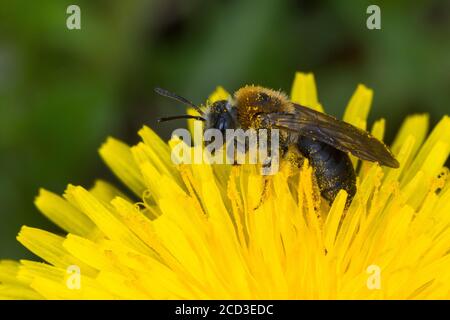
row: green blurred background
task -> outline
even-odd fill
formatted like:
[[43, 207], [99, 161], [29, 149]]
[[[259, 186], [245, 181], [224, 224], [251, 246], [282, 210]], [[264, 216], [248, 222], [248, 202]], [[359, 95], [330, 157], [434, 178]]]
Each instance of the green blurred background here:
[[[387, 140], [390, 141], [404, 116], [416, 112], [429, 112], [434, 124], [450, 108], [450, 1], [297, 1], [293, 0], [225, 1], [187, 0], [133, 1], [2, 0], [0, 7], [0, 258], [22, 258], [31, 256], [16, 242], [15, 237], [22, 224], [58, 231], [34, 208], [33, 200], [40, 186], [62, 194], [67, 182], [91, 186], [96, 177], [119, 183], [104, 166], [96, 150], [109, 134], [130, 143], [138, 142], [136, 131], [144, 124], [152, 125], [166, 140], [173, 128], [184, 124], [176, 121], [163, 126], [155, 122], [156, 117], [180, 113], [181, 107], [154, 94], [152, 88], [158, 84], [201, 103], [219, 83], [232, 91], [245, 84], [254, 83], [289, 91], [295, 70], [315, 72], [320, 99], [329, 113], [340, 116], [356, 85], [361, 82], [375, 90], [374, 105], [369, 120], [384, 117], [388, 119]], [[366, 29], [366, 7], [377, 3], [381, 8], [382, 30]], [[67, 30], [66, 25], [66, 7], [75, 3], [81, 7], [81, 30]]]

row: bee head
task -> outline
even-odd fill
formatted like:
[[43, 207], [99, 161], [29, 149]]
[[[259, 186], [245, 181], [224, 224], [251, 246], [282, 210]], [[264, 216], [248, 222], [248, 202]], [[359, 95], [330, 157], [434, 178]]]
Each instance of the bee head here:
[[237, 129], [237, 119], [236, 109], [231, 105], [229, 101], [225, 100], [220, 100], [213, 103], [208, 109], [205, 115], [206, 121], [205, 126], [205, 130], [210, 129], [215, 129], [220, 130], [224, 137], [227, 129]]
[[211, 129], [219, 129], [225, 137], [226, 129], [237, 129], [237, 110], [230, 101], [224, 100], [220, 100], [213, 103], [204, 110], [185, 98], [169, 91], [159, 88], [155, 88], [155, 92], [161, 95], [172, 99], [194, 108], [199, 114], [198, 116], [190, 115], [186, 114], [161, 118], [157, 121], [162, 122], [179, 119], [193, 119], [202, 121], [205, 123], [204, 130]]

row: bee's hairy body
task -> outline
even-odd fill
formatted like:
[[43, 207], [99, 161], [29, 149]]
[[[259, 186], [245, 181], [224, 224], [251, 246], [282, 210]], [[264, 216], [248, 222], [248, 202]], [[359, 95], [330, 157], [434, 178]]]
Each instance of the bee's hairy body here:
[[[347, 153], [338, 150], [322, 142], [304, 136], [300, 136], [297, 132], [280, 129], [280, 145], [281, 157], [291, 162], [292, 166], [299, 166], [303, 161], [292, 156], [292, 152], [286, 157], [288, 149], [297, 148], [299, 157], [306, 157], [309, 161], [314, 170], [316, 180], [322, 196], [329, 202], [333, 201], [340, 189], [346, 190], [348, 194], [348, 204], [353, 197], [356, 191], [356, 175], [349, 157]], [[292, 113], [294, 108], [286, 95], [281, 92], [270, 89], [257, 86], [247, 86], [238, 90], [234, 95], [227, 103], [227, 110], [235, 108], [236, 124], [236, 128], [241, 128], [245, 130], [250, 128], [257, 129], [271, 129], [274, 127], [265, 120], [265, 115], [275, 113]]]
[[356, 175], [349, 157], [349, 152], [360, 159], [374, 162], [394, 168], [399, 168], [399, 163], [386, 145], [367, 132], [328, 115], [290, 101], [284, 93], [259, 86], [245, 86], [237, 91], [227, 100], [220, 100], [201, 108], [184, 98], [161, 88], [155, 89], [157, 93], [174, 99], [195, 108], [201, 116], [183, 115], [159, 119], [163, 121], [184, 118], [192, 118], [206, 122], [204, 129], [219, 129], [225, 137], [227, 129], [259, 130], [264, 129], [279, 129], [279, 143], [281, 156], [287, 160], [295, 167], [300, 167], [304, 158], [308, 159], [314, 170], [316, 180], [322, 196], [330, 203], [334, 200], [339, 190], [343, 189], [347, 191], [347, 206], [356, 192]]

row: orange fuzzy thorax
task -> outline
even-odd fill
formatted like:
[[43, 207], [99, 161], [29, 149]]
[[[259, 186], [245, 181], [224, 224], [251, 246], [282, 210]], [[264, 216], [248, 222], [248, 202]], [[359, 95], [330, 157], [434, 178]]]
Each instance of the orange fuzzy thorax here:
[[262, 113], [271, 113], [281, 111], [286, 106], [290, 104], [287, 96], [283, 92], [277, 91], [259, 86], [252, 86], [246, 86], [235, 92], [234, 96], [235, 104], [238, 109], [238, 114], [239, 122], [244, 129], [251, 128], [249, 127], [255, 128], [255, 115]]

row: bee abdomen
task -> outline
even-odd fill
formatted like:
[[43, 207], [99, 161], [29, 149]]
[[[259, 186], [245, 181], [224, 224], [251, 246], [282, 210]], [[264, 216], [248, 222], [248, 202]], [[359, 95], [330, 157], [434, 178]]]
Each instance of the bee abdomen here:
[[304, 156], [308, 158], [314, 170], [317, 182], [322, 196], [330, 203], [334, 200], [340, 189], [346, 190], [348, 194], [347, 205], [351, 202], [356, 192], [356, 175], [352, 164], [348, 154], [338, 150], [327, 144], [305, 137], [299, 137], [298, 144], [299, 149]]

